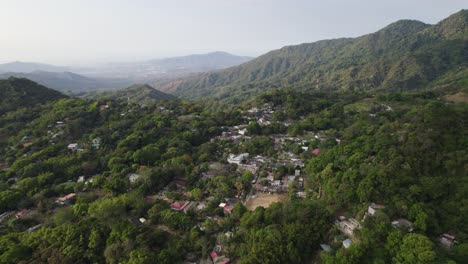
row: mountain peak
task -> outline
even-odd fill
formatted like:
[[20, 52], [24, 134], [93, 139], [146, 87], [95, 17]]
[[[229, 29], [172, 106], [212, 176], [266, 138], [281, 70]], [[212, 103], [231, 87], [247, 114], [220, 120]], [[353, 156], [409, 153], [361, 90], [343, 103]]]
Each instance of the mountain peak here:
[[416, 20], [403, 19], [390, 24], [382, 29], [378, 31], [378, 33], [389, 34], [396, 34], [405, 36], [417, 33], [427, 28], [431, 27], [431, 25], [424, 23], [420, 21]]
[[435, 25], [433, 30], [445, 38], [449, 39], [458, 38], [465, 38], [468, 34], [468, 10], [463, 9], [458, 12], [452, 15], [441, 21]]

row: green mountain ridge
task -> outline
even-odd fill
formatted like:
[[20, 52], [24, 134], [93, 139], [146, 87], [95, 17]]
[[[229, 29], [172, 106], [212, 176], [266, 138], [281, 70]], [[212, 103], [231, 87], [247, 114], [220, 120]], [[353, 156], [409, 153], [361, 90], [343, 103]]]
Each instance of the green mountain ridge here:
[[175, 96], [165, 93], [155, 89], [147, 84], [136, 84], [127, 88], [116, 90], [109, 91], [95, 92], [88, 93], [81, 97], [88, 99], [105, 98], [109, 98], [115, 100], [125, 101], [129, 100], [136, 103], [144, 104], [156, 101], [165, 100], [174, 100], [177, 98]]
[[67, 97], [59, 92], [53, 90], [27, 79], [11, 77], [0, 81], [0, 115], [2, 115], [6, 112], [17, 109], [21, 107], [30, 107], [37, 104], [41, 104]]
[[456, 76], [466, 76], [467, 54], [467, 30], [468, 10], [462, 10], [435, 25], [430, 25], [414, 20], [403, 20], [393, 23], [374, 33], [355, 38], [344, 38], [320, 41], [285, 47], [267, 53], [242, 65], [224, 70], [202, 74], [173, 82], [156, 85], [157, 89], [185, 98], [196, 99], [205, 97], [224, 98], [232, 97], [238, 101], [268, 89], [292, 86], [299, 90], [317, 89], [322, 90], [343, 90], [364, 91], [375, 90], [398, 91], [424, 88], [436, 82], [438, 78], [451, 72], [463, 70], [463, 73]]

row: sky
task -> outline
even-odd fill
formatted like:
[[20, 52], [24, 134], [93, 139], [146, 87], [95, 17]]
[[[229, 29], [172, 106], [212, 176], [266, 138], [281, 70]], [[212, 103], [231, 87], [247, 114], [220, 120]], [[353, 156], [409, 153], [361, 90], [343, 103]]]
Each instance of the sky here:
[[464, 8], [468, 8], [468, 2], [463, 0], [251, 0], [55, 0], [0, 0], [0, 63], [15, 61], [39, 62], [63, 65], [79, 65], [123, 61], [134, 61], [217, 51], [225, 51], [238, 55], [257, 56], [274, 49], [285, 46], [326, 39], [344, 37], [354, 37], [373, 32], [399, 19], [413, 19], [433, 24]]

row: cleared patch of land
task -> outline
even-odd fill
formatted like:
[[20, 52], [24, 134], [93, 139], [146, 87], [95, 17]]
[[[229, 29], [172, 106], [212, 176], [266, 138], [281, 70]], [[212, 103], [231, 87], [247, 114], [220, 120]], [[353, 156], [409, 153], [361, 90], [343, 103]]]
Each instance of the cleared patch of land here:
[[258, 197], [249, 199], [249, 200], [246, 204], [246, 208], [251, 211], [255, 210], [257, 207], [261, 206], [265, 208], [269, 207], [271, 203], [276, 202], [281, 202], [287, 200], [288, 196], [287, 194], [281, 194], [257, 193], [256, 196]]
[[460, 92], [452, 95], [448, 95], [443, 98], [447, 101], [458, 103], [468, 103], [468, 94], [466, 93]]

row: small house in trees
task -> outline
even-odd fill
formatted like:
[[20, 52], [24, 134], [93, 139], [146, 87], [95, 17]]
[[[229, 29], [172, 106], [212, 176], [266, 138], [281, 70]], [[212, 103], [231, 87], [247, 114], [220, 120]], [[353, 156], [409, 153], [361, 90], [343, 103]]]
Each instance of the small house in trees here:
[[29, 233], [33, 232], [38, 229], [43, 225], [41, 224], [37, 224], [39, 225], [36, 225], [27, 229], [26, 231]]
[[82, 151], [84, 150], [82, 146], [78, 143], [72, 143], [70, 144], [69, 144], [67, 148], [69, 149], [67, 150], [74, 152], [78, 151]]
[[447, 248], [452, 248], [455, 243], [455, 236], [449, 235], [451, 234], [443, 233], [438, 239], [441, 245]]
[[326, 244], [320, 244], [321, 249], [326, 252], [331, 252], [332, 250], [331, 246]]
[[403, 219], [399, 219], [392, 222], [392, 226], [395, 228], [404, 228], [411, 232], [413, 231], [413, 223], [411, 221], [401, 218]]
[[188, 182], [184, 179], [176, 178], [173, 182], [175, 183], [177, 188], [180, 189], [184, 189], [187, 183]]
[[132, 182], [132, 184], [137, 182], [141, 177], [141, 175], [133, 173], [131, 173], [127, 175], [127, 176], [129, 180], [131, 184]]
[[70, 200], [76, 196], [76, 194], [75, 193], [71, 193], [67, 195], [59, 198], [56, 200], [56, 204], [57, 203], [61, 205], [63, 205], [70, 202]]
[[214, 264], [229, 264], [231, 263], [230, 259], [225, 257], [226, 256], [222, 256], [218, 258], [214, 261]]
[[318, 156], [320, 154], [320, 150], [321, 149], [317, 148], [313, 150], [312, 153], [313, 155]]
[[222, 247], [221, 245], [216, 245], [210, 253], [210, 256], [213, 260], [214, 261], [220, 257], [221, 257]]
[[384, 209], [385, 207], [384, 205], [374, 204], [376, 203], [371, 203], [368, 208], [368, 214], [372, 216], [373, 215], [374, 215], [377, 210]]
[[234, 207], [231, 205], [227, 205], [223, 207], [223, 212], [226, 214], [231, 214], [233, 210]]
[[249, 154], [247, 153], [243, 153], [238, 155], [230, 154], [228, 158], [228, 160], [227, 158], [228, 163], [234, 164], [238, 164], [239, 166], [247, 157], [248, 159]]
[[104, 110], [109, 108], [109, 105], [105, 104], [103, 104], [99, 106], [100, 110]]
[[97, 149], [98, 148], [99, 148], [101, 143], [101, 139], [100, 138], [96, 138], [92, 140], [92, 147]]
[[195, 205], [195, 203], [190, 201], [176, 201], [170, 205], [172, 210], [178, 211], [185, 212], [185, 213], [191, 208]]
[[30, 212], [30, 210], [26, 209], [22, 209], [16, 213], [15, 216], [17, 219], [21, 219], [27, 216]]
[[342, 242], [342, 243], [345, 248], [349, 248], [352, 244], [352, 240], [348, 238], [346, 239]]
[[341, 232], [347, 235], [352, 236], [354, 235], [354, 231], [355, 229], [359, 229], [361, 227], [359, 223], [356, 219], [352, 218], [349, 219], [345, 220], [347, 219], [339, 220], [335, 221], [335, 224]]

